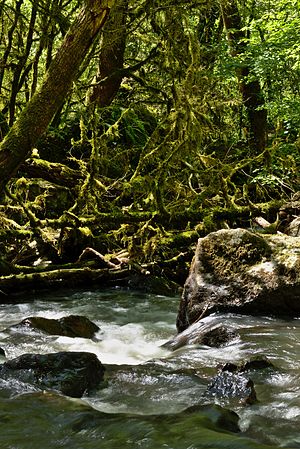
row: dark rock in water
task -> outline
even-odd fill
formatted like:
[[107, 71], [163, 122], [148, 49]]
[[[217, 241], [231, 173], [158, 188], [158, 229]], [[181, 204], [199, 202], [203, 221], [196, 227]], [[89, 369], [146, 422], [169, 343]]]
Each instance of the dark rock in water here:
[[173, 338], [161, 346], [171, 350], [175, 350], [182, 347], [187, 345], [198, 344], [204, 345], [212, 347], [221, 347], [229, 343], [233, 340], [238, 336], [237, 332], [233, 329], [224, 326], [217, 322], [212, 321], [206, 323], [205, 318], [203, 321], [199, 321], [190, 326], [185, 330], [177, 335]]
[[239, 424], [239, 418], [238, 414], [231, 410], [222, 407], [216, 404], [211, 405], [195, 405], [190, 407], [181, 413], [186, 414], [200, 413], [206, 416], [218, 427], [225, 430], [236, 433], [240, 432]]
[[[143, 448], [156, 447], [160, 449], [164, 447], [171, 448], [214, 448], [217, 440], [224, 441], [224, 432], [240, 433], [238, 423], [239, 417], [235, 412], [216, 405], [196, 405], [178, 413], [148, 414], [106, 413], [94, 410], [86, 410], [82, 408], [81, 412], [68, 417], [68, 424], [71, 424], [72, 431], [77, 433], [81, 432], [96, 435], [101, 440], [103, 429], [108, 443], [107, 447], [117, 448], [122, 447]], [[116, 439], [116, 431], [118, 435], [118, 444], [108, 444], [110, 440], [114, 443]], [[230, 447], [228, 435], [223, 447]], [[240, 447], [238, 442], [234, 447]], [[243, 441], [241, 447], [245, 447]], [[129, 431], [125, 432], [128, 426]], [[117, 432], [121, 428], [122, 432]]]
[[243, 363], [241, 367], [240, 368], [240, 372], [254, 370], [274, 369], [275, 367], [272, 362], [271, 362], [264, 356], [254, 356], [249, 360]]
[[221, 347], [227, 344], [231, 341], [236, 338], [238, 334], [233, 330], [231, 330], [224, 326], [219, 326], [207, 332], [201, 339], [201, 344], [208, 346], [215, 347]]
[[87, 318], [83, 316], [74, 315], [70, 315], [59, 319], [50, 319], [42, 317], [28, 317], [12, 327], [14, 329], [26, 328], [38, 330], [42, 331], [50, 335], [58, 335], [70, 337], [93, 338], [96, 332], [99, 331], [99, 327]]
[[39, 388], [58, 391], [68, 396], [79, 398], [85, 393], [98, 386], [103, 379], [105, 369], [94, 353], [83, 352], [60, 352], [41, 355], [42, 354], [24, 354], [17, 358], [7, 361], [1, 366], [0, 373], [0, 378], [6, 380], [16, 379], [21, 382], [30, 384]]
[[253, 381], [249, 378], [241, 374], [236, 374], [228, 371], [224, 371], [217, 374], [212, 380], [207, 389], [207, 395], [215, 397], [221, 399], [236, 399], [240, 402], [247, 404], [252, 404], [257, 401], [256, 394], [254, 387]]
[[0, 356], [5, 356], [6, 355], [4, 349], [0, 347]]
[[268, 369], [275, 369], [275, 367], [272, 362], [271, 362], [264, 356], [259, 355], [251, 357], [249, 361], [248, 360], [239, 365], [229, 362], [220, 368], [222, 372], [241, 373], [247, 371], [251, 371], [253, 370], [258, 371]]
[[228, 312], [284, 316], [300, 316], [300, 237], [289, 237], [285, 235], [258, 235], [244, 229], [227, 229], [214, 232], [203, 238], [199, 239], [189, 276], [185, 284], [177, 318], [177, 328], [180, 333], [197, 320], [214, 312]]
[[236, 364], [229, 362], [228, 362], [220, 368], [223, 373], [225, 371], [233, 373], [235, 372], [239, 372], [240, 367]]

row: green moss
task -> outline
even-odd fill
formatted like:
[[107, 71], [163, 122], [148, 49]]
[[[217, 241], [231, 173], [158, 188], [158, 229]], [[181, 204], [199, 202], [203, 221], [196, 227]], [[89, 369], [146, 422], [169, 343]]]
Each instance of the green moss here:
[[90, 237], [94, 235], [93, 234], [90, 228], [86, 227], [79, 227], [78, 230], [80, 233], [86, 237]]
[[242, 268], [248, 269], [248, 267], [256, 264], [271, 255], [271, 249], [266, 240], [265, 240], [260, 236], [245, 230], [241, 229], [231, 233], [227, 231], [225, 232], [219, 231], [208, 236], [202, 240], [203, 253], [201, 256], [201, 260], [205, 267], [210, 271], [218, 272], [224, 276], [226, 273], [230, 275], [235, 272], [241, 272]]

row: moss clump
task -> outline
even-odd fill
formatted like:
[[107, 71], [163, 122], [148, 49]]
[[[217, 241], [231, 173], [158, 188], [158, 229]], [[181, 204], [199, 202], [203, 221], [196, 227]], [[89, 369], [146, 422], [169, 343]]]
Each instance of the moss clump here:
[[271, 249], [266, 241], [260, 236], [243, 229], [240, 229], [238, 233], [237, 230], [223, 232], [222, 230], [211, 234], [202, 240], [202, 244], [201, 261], [205, 268], [209, 271], [220, 274], [227, 275], [234, 272], [241, 272], [241, 268], [247, 269], [248, 267], [256, 264], [271, 254]]

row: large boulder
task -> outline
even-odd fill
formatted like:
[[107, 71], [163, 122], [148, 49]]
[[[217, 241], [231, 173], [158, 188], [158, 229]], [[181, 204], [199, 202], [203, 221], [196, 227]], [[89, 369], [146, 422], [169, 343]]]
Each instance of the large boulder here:
[[0, 379], [7, 381], [13, 381], [45, 390], [53, 390], [58, 391], [68, 396], [79, 398], [86, 392], [88, 392], [99, 385], [103, 379], [105, 369], [94, 353], [83, 352], [58, 352], [60, 353], [40, 354], [24, 354], [6, 362], [0, 366]]
[[36, 330], [41, 331], [49, 335], [57, 335], [71, 337], [78, 337], [92, 339], [99, 330], [99, 327], [84, 316], [76, 315], [71, 315], [57, 319], [52, 319], [41, 317], [29, 317], [23, 320], [19, 323], [12, 326], [11, 329], [15, 331], [24, 330]]
[[300, 238], [280, 234], [272, 235], [255, 234], [245, 229], [227, 229], [214, 232], [203, 238], [199, 239], [189, 276], [186, 281], [177, 318], [177, 327], [179, 332], [185, 330], [188, 326], [201, 318], [215, 312], [229, 312], [283, 316], [300, 316]]

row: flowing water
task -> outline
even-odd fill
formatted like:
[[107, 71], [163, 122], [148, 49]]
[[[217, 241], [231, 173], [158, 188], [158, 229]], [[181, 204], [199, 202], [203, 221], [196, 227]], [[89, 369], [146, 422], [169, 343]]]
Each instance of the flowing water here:
[[[72, 399], [54, 392], [40, 391], [28, 385], [0, 381], [0, 449], [54, 449], [58, 448], [87, 449], [141, 449], [256, 448], [279, 447], [300, 448], [300, 387], [299, 376], [300, 360], [300, 320], [282, 320], [229, 314], [209, 317], [205, 320], [218, 320], [238, 331], [239, 337], [225, 347], [218, 349], [198, 345], [182, 348], [172, 353], [159, 347], [174, 335], [178, 298], [146, 294], [116, 288], [103, 291], [64, 291], [24, 298], [17, 304], [0, 305], [1, 324], [0, 344], [9, 359], [25, 353], [45, 353], [61, 351], [89, 351], [95, 353], [106, 368], [106, 379], [100, 389], [81, 399]], [[218, 371], [219, 366], [227, 362], [242, 362], [254, 355], [265, 355], [275, 365], [276, 369], [250, 373], [259, 399], [255, 405], [247, 406], [227, 399], [219, 399], [218, 405], [234, 410], [238, 414], [241, 432], [234, 433], [218, 418], [219, 408], [212, 407], [212, 400], [205, 393], [210, 380]], [[96, 341], [79, 338], [48, 336], [35, 332], [10, 332], [3, 330], [29, 316], [41, 316], [49, 318], [60, 318], [69, 314], [85, 315], [100, 327]]]

